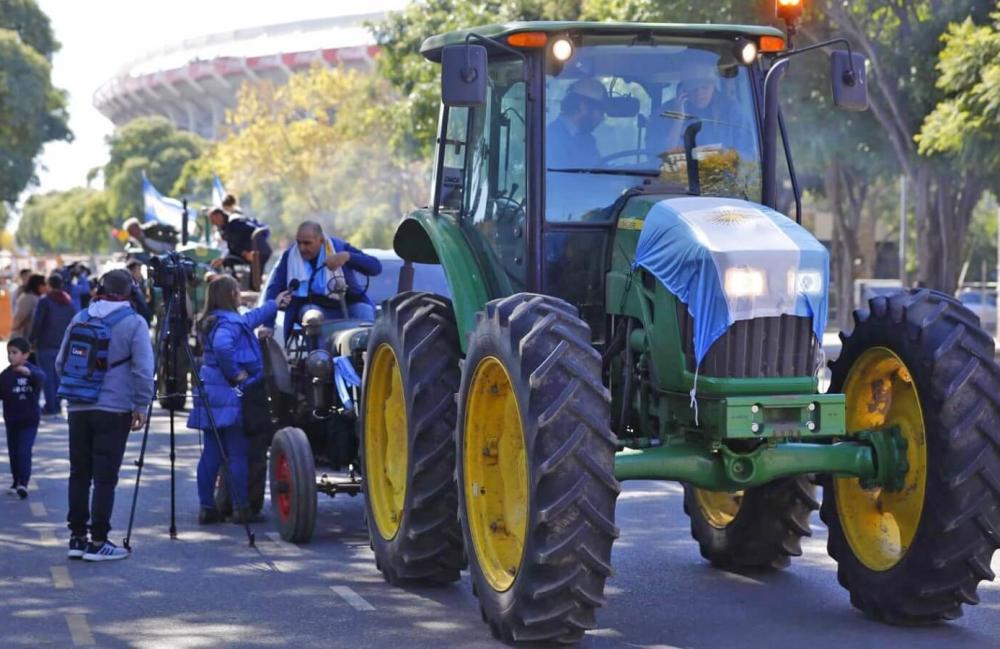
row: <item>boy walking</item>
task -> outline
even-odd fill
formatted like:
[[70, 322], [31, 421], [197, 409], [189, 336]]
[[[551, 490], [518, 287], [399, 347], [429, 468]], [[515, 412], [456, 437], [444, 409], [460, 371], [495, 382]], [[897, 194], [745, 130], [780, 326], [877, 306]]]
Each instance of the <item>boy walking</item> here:
[[59, 396], [68, 400], [70, 461], [68, 525], [71, 533], [68, 558], [92, 561], [120, 560], [128, 557], [128, 552], [108, 540], [115, 490], [129, 432], [142, 427], [153, 395], [153, 354], [147, 322], [133, 311], [129, 302], [133, 282], [127, 270], [113, 270], [102, 276], [97, 299], [75, 317], [66, 332], [56, 362], [61, 378]]
[[9, 367], [0, 373], [0, 399], [2, 399], [8, 451], [13, 480], [9, 493], [25, 500], [28, 495], [27, 488], [31, 473], [32, 451], [40, 419], [39, 399], [45, 375], [39, 368], [28, 362], [30, 346], [26, 339], [18, 337], [10, 340], [7, 347]]

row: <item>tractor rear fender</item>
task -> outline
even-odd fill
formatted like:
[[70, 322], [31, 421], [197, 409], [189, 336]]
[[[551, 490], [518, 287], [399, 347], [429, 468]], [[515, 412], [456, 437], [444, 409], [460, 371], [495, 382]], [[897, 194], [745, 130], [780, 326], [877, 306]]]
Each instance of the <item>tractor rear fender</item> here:
[[462, 231], [454, 220], [446, 216], [435, 215], [427, 210], [418, 210], [407, 215], [398, 226], [393, 241], [393, 249], [403, 259], [416, 263], [441, 264], [449, 287], [461, 348], [464, 355], [468, 344], [468, 334], [474, 329], [476, 315], [491, 298], [484, 275]]

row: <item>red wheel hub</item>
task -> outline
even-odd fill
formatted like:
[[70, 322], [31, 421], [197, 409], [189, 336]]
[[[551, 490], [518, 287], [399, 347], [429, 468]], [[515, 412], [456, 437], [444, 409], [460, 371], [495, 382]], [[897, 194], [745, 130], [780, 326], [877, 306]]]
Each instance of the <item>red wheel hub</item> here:
[[278, 494], [271, 494], [277, 505], [278, 513], [282, 520], [289, 520], [291, 508], [292, 486], [291, 473], [286, 454], [278, 454], [275, 471], [276, 483]]

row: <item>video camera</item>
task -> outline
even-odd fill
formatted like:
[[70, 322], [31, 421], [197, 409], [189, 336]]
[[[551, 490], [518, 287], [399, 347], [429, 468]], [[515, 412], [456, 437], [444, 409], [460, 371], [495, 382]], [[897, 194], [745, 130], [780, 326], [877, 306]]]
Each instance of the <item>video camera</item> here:
[[196, 267], [195, 261], [176, 252], [169, 252], [152, 257], [149, 262], [150, 278], [154, 286], [167, 293], [182, 292], [189, 281], [195, 277]]

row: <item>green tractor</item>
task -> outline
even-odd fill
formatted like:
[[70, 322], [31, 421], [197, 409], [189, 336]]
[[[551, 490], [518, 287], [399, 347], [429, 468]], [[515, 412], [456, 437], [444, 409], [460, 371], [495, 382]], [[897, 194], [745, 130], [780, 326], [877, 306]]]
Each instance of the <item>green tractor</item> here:
[[[829, 392], [819, 393], [829, 277], [829, 254], [797, 221], [777, 213], [779, 156], [796, 185], [778, 103], [780, 79], [795, 51], [781, 30], [749, 26], [535, 22], [486, 26], [432, 37], [422, 45], [424, 57], [441, 65], [443, 95], [431, 203], [400, 222], [393, 248], [404, 260], [443, 265], [452, 298], [406, 291], [387, 301], [370, 334], [363, 387], [361, 446], [367, 521], [377, 566], [388, 582], [452, 582], [467, 565], [483, 618], [495, 636], [507, 642], [575, 642], [596, 624], [616, 538], [615, 505], [623, 479], [682, 481], [693, 536], [706, 560], [723, 569], [781, 568], [800, 552], [820, 483], [825, 493], [820, 514], [829, 529], [829, 550], [854, 607], [888, 623], [919, 624], [955, 618], [975, 596], [1000, 540], [1000, 379], [992, 341], [973, 314], [945, 294], [922, 289], [874, 299], [860, 312], [831, 371]], [[831, 53], [834, 102], [853, 111], [867, 108], [865, 59], [847, 50]]]

